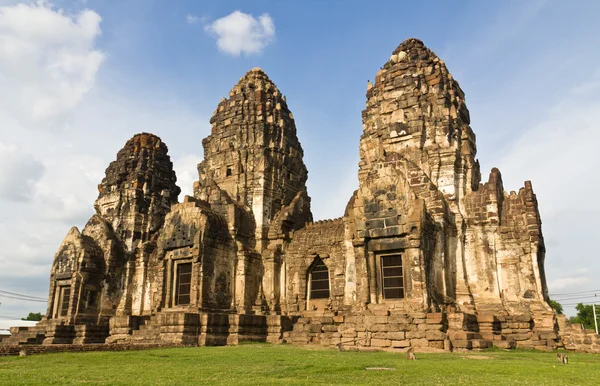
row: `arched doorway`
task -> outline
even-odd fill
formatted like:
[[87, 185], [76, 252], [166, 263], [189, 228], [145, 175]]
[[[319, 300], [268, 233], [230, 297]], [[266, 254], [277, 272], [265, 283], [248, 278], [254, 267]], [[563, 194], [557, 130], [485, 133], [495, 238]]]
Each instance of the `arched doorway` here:
[[327, 306], [330, 297], [330, 293], [329, 270], [321, 258], [317, 256], [309, 268], [307, 274], [308, 283], [307, 288], [307, 310], [324, 310]]

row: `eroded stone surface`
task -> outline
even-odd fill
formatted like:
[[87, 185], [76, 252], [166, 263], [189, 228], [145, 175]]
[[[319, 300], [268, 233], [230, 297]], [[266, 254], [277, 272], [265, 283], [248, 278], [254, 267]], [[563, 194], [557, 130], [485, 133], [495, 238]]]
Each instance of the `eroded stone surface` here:
[[111, 162], [106, 171], [106, 176], [98, 186], [99, 196], [94, 205], [97, 213], [110, 224], [113, 230], [118, 230], [118, 235], [126, 250], [130, 252], [149, 239], [162, 225], [164, 217], [169, 211], [172, 204], [176, 202], [180, 191], [176, 184], [176, 178], [172, 163], [167, 153], [167, 147], [157, 136], [146, 133], [141, 133], [130, 139], [118, 153], [115, 161]]
[[[200, 179], [195, 188], [197, 198], [207, 200], [207, 187], [213, 182], [233, 199], [251, 210], [255, 220], [257, 249], [262, 250], [267, 237], [270, 222], [282, 208], [290, 204], [298, 192], [304, 192], [307, 203], [306, 189], [307, 171], [302, 159], [303, 151], [296, 135], [295, 122], [284, 97], [274, 84], [261, 69], [255, 68], [243, 76], [235, 87], [230, 91], [229, 98], [224, 98], [219, 104], [210, 121], [212, 125], [211, 135], [203, 140], [204, 160], [198, 166]], [[303, 209], [304, 218], [299, 222], [300, 226], [311, 219], [310, 208], [306, 205]]]

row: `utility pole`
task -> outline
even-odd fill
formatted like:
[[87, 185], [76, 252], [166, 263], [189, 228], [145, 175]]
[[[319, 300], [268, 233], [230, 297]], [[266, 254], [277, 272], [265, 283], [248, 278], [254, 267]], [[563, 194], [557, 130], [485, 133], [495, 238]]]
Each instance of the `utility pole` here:
[[598, 326], [596, 314], [596, 304], [594, 303], [592, 304], [593, 308], [593, 312], [595, 328], [595, 333], [598, 334]]

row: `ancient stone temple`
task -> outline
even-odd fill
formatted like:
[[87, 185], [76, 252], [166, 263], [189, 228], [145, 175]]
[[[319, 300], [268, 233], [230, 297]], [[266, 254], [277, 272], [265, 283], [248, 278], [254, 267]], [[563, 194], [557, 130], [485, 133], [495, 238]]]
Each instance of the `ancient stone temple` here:
[[476, 155], [476, 141], [462, 91], [447, 69], [445, 63], [415, 38], [401, 43], [368, 86], [360, 144], [359, 183], [341, 218], [313, 222], [306, 185], [308, 175], [293, 116], [283, 95], [261, 69], [253, 69], [244, 75], [217, 107], [211, 119], [212, 133], [202, 141], [205, 157], [198, 165], [199, 180], [194, 184], [194, 196], [177, 201], [180, 192], [165, 143], [152, 134], [140, 133], [129, 140], [106, 171], [95, 205], [96, 213], [81, 231], [72, 227], [54, 257], [46, 318], [35, 327], [16, 331], [9, 343], [173, 343], [197, 345], [235, 344], [247, 340], [397, 349], [414, 348], [452, 349], [532, 347], [546, 349], [572, 345], [564, 320], [559, 321], [550, 306], [544, 272], [545, 249], [536, 197], [529, 181], [517, 192], [505, 192], [500, 171], [494, 168], [483, 183]]

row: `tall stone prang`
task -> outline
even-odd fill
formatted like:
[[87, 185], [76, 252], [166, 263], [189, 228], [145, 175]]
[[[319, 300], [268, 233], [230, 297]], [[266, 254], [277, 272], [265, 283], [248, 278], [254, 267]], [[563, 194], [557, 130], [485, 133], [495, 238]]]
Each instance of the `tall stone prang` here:
[[118, 153], [115, 161], [111, 162], [106, 171], [106, 176], [98, 187], [99, 196], [94, 205], [97, 213], [112, 226], [113, 230], [118, 230], [120, 239], [123, 243], [127, 251], [131, 252], [142, 243], [149, 240], [152, 235], [161, 227], [165, 216], [170, 210], [171, 205], [176, 202], [181, 189], [176, 186], [176, 178], [172, 163], [167, 153], [167, 146], [156, 136], [145, 132], [132, 137]]
[[[210, 121], [212, 125], [211, 134], [203, 140], [204, 160], [198, 166], [200, 179], [195, 189], [197, 197], [207, 197], [206, 187], [214, 182], [234, 200], [251, 209], [255, 221], [257, 249], [262, 250], [265, 246], [270, 222], [281, 209], [290, 204], [299, 193], [307, 197], [306, 193], [307, 169], [303, 162], [303, 151], [297, 137], [294, 119], [286, 103], [286, 99], [273, 83], [261, 69], [254, 68], [243, 76], [230, 92], [229, 97], [221, 100]], [[303, 220], [308, 221], [312, 218], [308, 205]]]
[[[412, 267], [409, 272], [413, 277], [405, 290], [412, 292], [412, 301], [435, 309], [451, 304], [465, 311], [497, 309], [539, 304], [541, 313], [547, 310], [547, 289], [543, 273], [544, 247], [537, 203], [529, 182], [518, 193], [505, 193], [498, 169], [494, 169], [487, 184], [480, 184], [479, 164], [475, 158], [476, 151], [475, 136], [469, 125], [469, 114], [464, 101], [464, 94], [441, 60], [418, 39], [408, 39], [399, 46], [377, 74], [373, 85], [368, 84], [367, 107], [363, 112], [363, 133], [360, 144], [359, 189], [349, 207], [351, 214], [349, 223], [356, 243], [364, 246], [369, 262], [374, 268], [377, 264], [377, 256], [388, 248], [380, 243], [393, 244], [399, 250], [404, 250], [404, 261]], [[370, 302], [377, 302], [382, 293], [371, 289], [377, 286], [375, 275], [370, 275]], [[418, 221], [407, 230], [403, 224], [410, 224], [411, 217]], [[423, 206], [423, 213], [415, 218], [415, 210]], [[374, 250], [370, 256], [369, 244], [373, 244]]]
[[166, 147], [156, 135], [134, 135], [109, 166], [95, 205], [96, 213], [81, 231], [72, 227], [56, 254], [52, 269], [48, 313], [36, 327], [17, 331], [7, 343], [138, 343], [204, 345], [236, 344], [245, 340], [395, 349], [461, 350], [491, 347], [551, 349], [561, 348], [599, 351], [600, 337], [569, 322], [550, 308], [544, 269], [545, 248], [537, 199], [528, 180], [518, 192], [505, 192], [500, 171], [493, 167], [486, 182], [482, 184], [475, 140], [463, 92], [442, 61], [418, 39], [409, 39], [400, 44], [367, 87], [366, 107], [362, 115], [358, 185], [340, 218], [313, 222], [306, 186], [307, 173], [295, 123], [284, 96], [262, 70], [254, 69], [246, 73], [219, 104], [211, 120], [211, 134], [203, 140], [204, 158], [198, 165], [199, 181], [194, 184], [194, 196], [176, 202], [179, 190]]
[[[475, 136], [469, 125], [469, 114], [464, 101], [464, 94], [441, 60], [417, 39], [408, 39], [399, 46], [376, 76], [374, 85], [369, 85], [367, 92], [367, 107], [363, 114], [363, 133], [360, 144], [361, 156], [359, 179], [361, 187], [357, 194], [357, 203], [363, 203], [364, 213], [358, 214], [359, 238], [379, 233], [381, 220], [393, 221], [389, 213], [396, 215], [393, 202], [386, 202], [389, 208], [373, 203], [374, 190], [365, 190], [365, 186], [372, 185], [390, 189], [396, 183], [396, 193], [424, 201], [426, 217], [433, 220], [429, 240], [419, 249], [430, 255], [422, 261], [429, 264], [427, 297], [436, 304], [455, 302], [463, 308], [473, 307], [475, 303], [506, 303], [512, 300], [524, 299], [547, 300], [547, 287], [538, 267], [543, 266], [544, 247], [536, 201], [529, 182], [518, 195], [505, 193], [499, 171], [494, 168], [488, 184], [480, 186], [479, 164], [475, 159], [476, 150]], [[525, 228], [512, 231], [507, 229], [526, 224]], [[390, 236], [389, 228], [384, 235]]]

